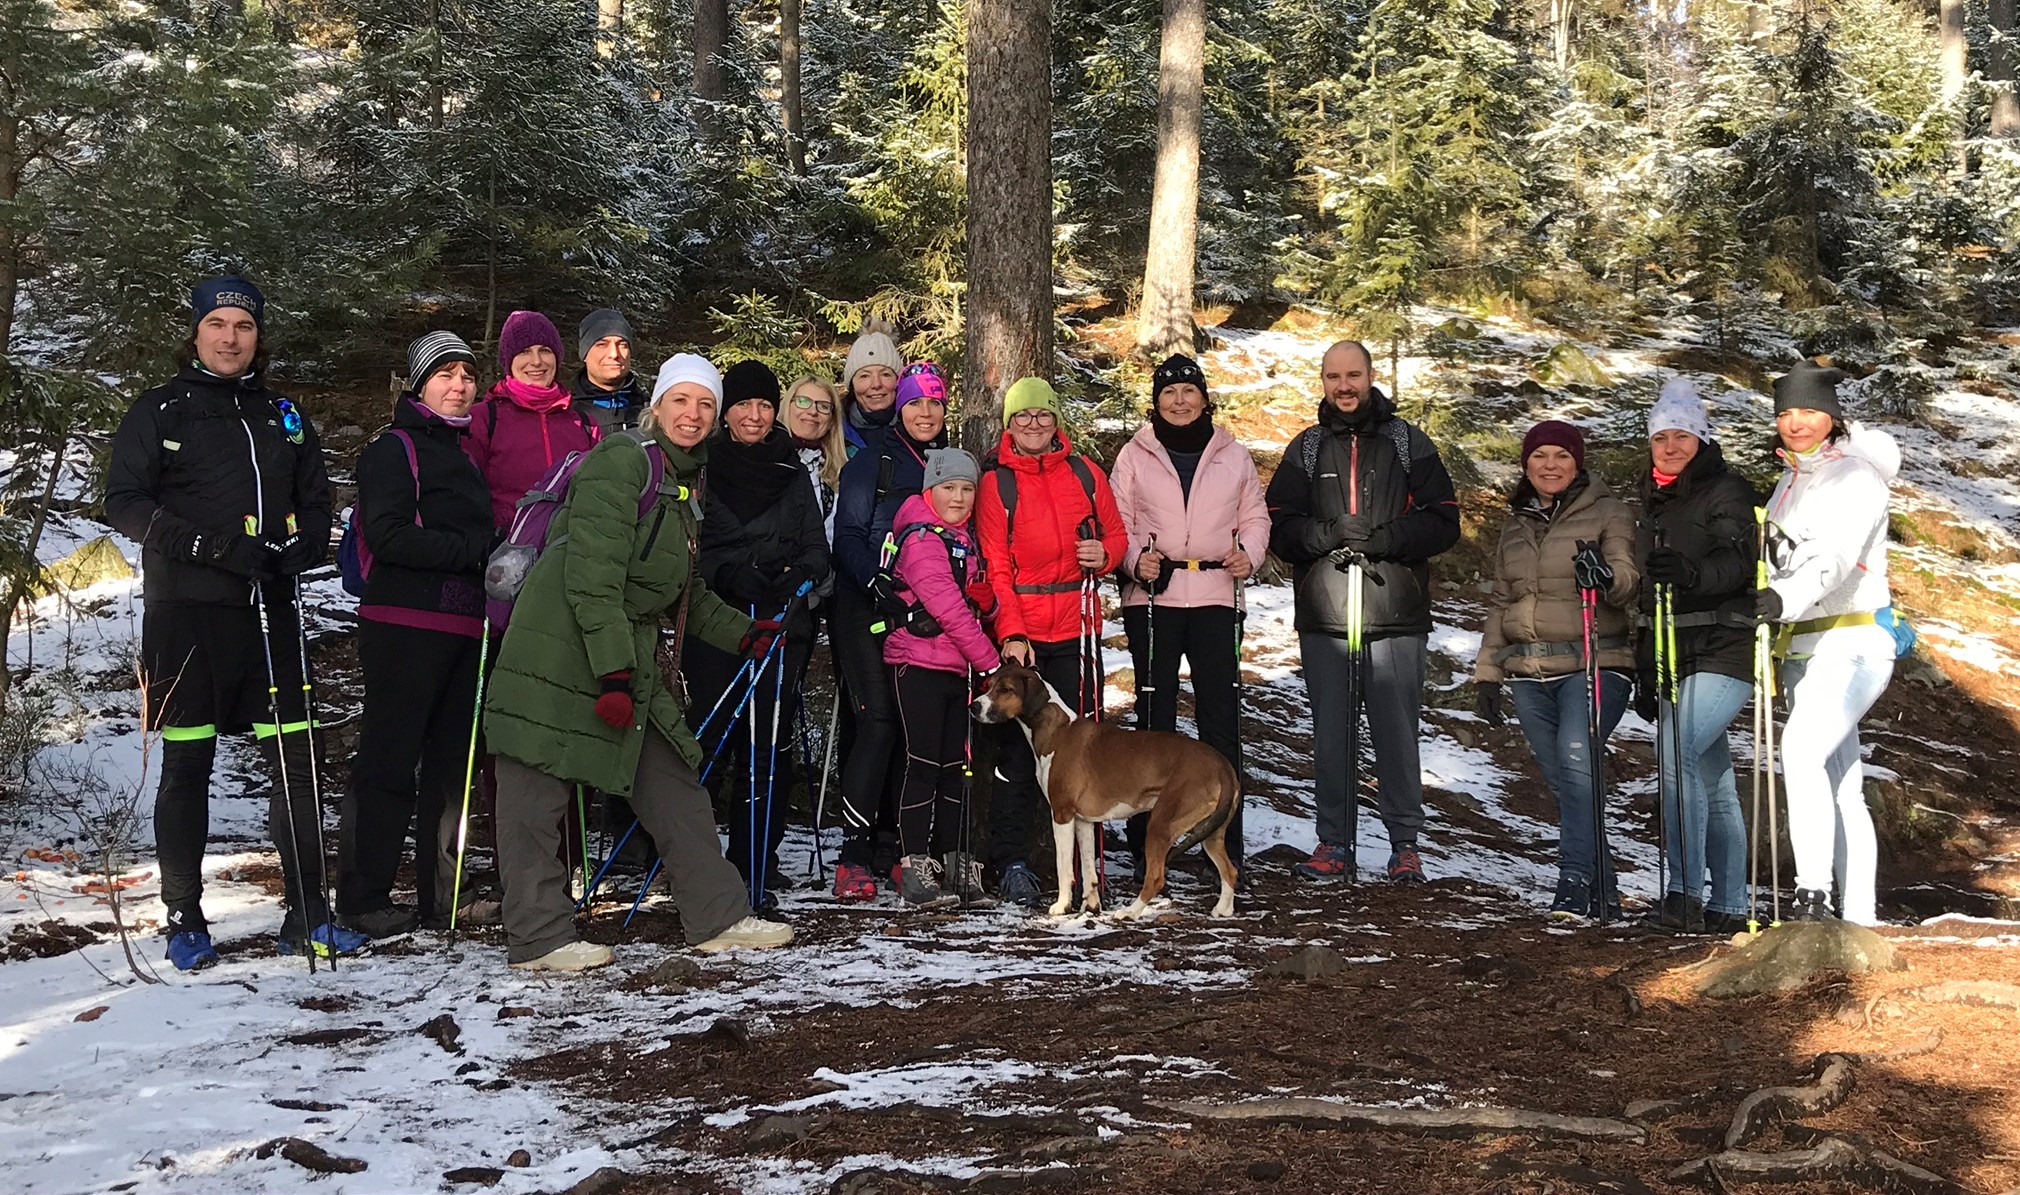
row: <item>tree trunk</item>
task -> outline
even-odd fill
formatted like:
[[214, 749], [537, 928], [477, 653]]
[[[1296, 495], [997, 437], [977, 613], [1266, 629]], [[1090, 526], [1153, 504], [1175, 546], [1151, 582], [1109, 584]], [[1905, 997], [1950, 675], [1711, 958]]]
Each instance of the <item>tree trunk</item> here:
[[[13, 220], [0, 220], [0, 356], [4, 356], [10, 348], [20, 262], [20, 246]], [[19, 144], [19, 115], [14, 112], [0, 113], [0, 211], [9, 210], [18, 193], [23, 170], [22, 156]]]
[[1173, 353], [1194, 351], [1195, 330], [1193, 315], [1199, 197], [1200, 141], [1204, 80], [1205, 0], [1165, 0], [1161, 43], [1157, 155], [1137, 340], [1138, 353], [1155, 362]]
[[601, 57], [608, 58], [615, 54], [618, 39], [622, 32], [624, 19], [624, 0], [596, 0], [597, 27], [596, 50]]
[[724, 82], [720, 59], [726, 45], [728, 30], [728, 0], [696, 0], [694, 7], [693, 47], [694, 57], [692, 92], [697, 104], [697, 128], [705, 134], [712, 132], [716, 124], [712, 106], [724, 99]]
[[1050, 377], [1053, 371], [1052, 226], [1050, 156], [1049, 5], [1022, 0], [969, 0], [967, 60], [967, 238], [968, 308], [965, 323], [964, 409], [963, 444], [975, 453], [993, 448], [1000, 433], [1002, 394], [1013, 381], [1025, 376]]
[[[1947, 103], [1957, 102], [1964, 91], [1968, 76], [1966, 24], [1967, 20], [1967, 0], [1939, 0], [1939, 61], [1941, 73], [1941, 98]], [[1961, 122], [1956, 131], [1956, 153], [1960, 172], [1968, 172], [1968, 152], [1964, 143], [1965, 130]]]
[[2020, 46], [2016, 46], [2013, 39], [2020, 34], [2020, 21], [2016, 21], [2017, 0], [1990, 0], [1989, 19], [1995, 39], [1988, 52], [1988, 73], [1992, 82], [1999, 86], [1991, 101], [1990, 132], [1994, 137], [2020, 137], [2020, 94], [2016, 94], [2016, 86], [2020, 86]]
[[1576, 19], [1575, 0], [1550, 0], [1550, 17], [1553, 52], [1556, 66], [1559, 72], [1568, 72], [1570, 67], [1573, 36]]
[[431, 79], [429, 84], [431, 93], [431, 128], [438, 130], [443, 129], [445, 114], [445, 89], [443, 59], [445, 34], [442, 27], [441, 10], [441, 0], [429, 0], [429, 20], [433, 38]]
[[801, 33], [803, 0], [781, 0], [780, 38], [781, 98], [782, 120], [786, 136], [790, 165], [794, 174], [803, 176], [807, 173], [802, 107], [801, 66]]

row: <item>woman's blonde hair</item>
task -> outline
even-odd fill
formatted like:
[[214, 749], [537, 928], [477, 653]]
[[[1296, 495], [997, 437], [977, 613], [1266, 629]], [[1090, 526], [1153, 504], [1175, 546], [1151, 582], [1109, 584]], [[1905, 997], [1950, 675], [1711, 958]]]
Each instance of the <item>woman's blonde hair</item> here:
[[820, 444], [823, 455], [820, 477], [823, 484], [832, 489], [838, 488], [840, 472], [847, 459], [847, 448], [842, 426], [844, 415], [837, 388], [825, 378], [808, 374], [798, 379], [785, 389], [775, 417], [777, 423], [792, 434], [791, 426], [787, 421], [787, 410], [793, 398], [804, 387], [810, 384], [817, 387], [833, 405], [829, 426]]

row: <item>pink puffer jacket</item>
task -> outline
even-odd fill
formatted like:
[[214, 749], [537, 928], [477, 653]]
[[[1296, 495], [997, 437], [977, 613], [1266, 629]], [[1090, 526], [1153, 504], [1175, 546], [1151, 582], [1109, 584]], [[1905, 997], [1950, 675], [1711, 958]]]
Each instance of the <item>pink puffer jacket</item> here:
[[[1166, 450], [1157, 440], [1153, 426], [1147, 423], [1119, 450], [1112, 476], [1113, 489], [1128, 532], [1124, 569], [1131, 580], [1123, 588], [1125, 605], [1143, 605], [1148, 598], [1145, 589], [1134, 581], [1137, 561], [1154, 535], [1158, 552], [1175, 559], [1220, 561], [1231, 551], [1237, 538], [1252, 561], [1259, 565], [1269, 545], [1271, 525], [1259, 476], [1249, 452], [1226, 429], [1216, 427], [1196, 467], [1189, 500]], [[1156, 602], [1174, 607], [1233, 606], [1234, 584], [1223, 569], [1179, 569]]]
[[999, 664], [998, 653], [954, 576], [950, 544], [932, 531], [905, 536], [906, 529], [916, 526], [943, 526], [965, 553], [967, 580], [971, 583], [983, 577], [983, 562], [968, 524], [945, 526], [923, 496], [917, 494], [903, 501], [895, 518], [893, 534], [902, 540], [892, 571], [903, 594], [922, 605], [944, 631], [939, 635], [922, 638], [901, 627], [891, 632], [883, 646], [883, 659], [890, 665], [909, 664], [958, 674], [969, 668], [986, 673]]

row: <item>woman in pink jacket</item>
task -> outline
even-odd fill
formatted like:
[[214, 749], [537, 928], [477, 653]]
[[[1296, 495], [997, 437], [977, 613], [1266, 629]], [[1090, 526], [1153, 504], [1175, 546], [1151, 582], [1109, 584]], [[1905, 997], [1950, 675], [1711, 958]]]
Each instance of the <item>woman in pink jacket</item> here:
[[884, 642], [883, 659], [890, 665], [907, 755], [898, 813], [901, 845], [900, 894], [906, 904], [929, 907], [984, 899], [980, 863], [968, 852], [954, 848], [965, 832], [964, 769], [966, 764], [970, 673], [989, 673], [1000, 661], [983, 621], [993, 617], [995, 599], [969, 524], [980, 472], [974, 457], [956, 448], [927, 452], [922, 493], [900, 504], [889, 543], [895, 546], [895, 562], [888, 566], [911, 612]]
[[[1155, 369], [1149, 422], [1118, 452], [1111, 485], [1128, 533], [1123, 620], [1137, 681], [1136, 724], [1145, 729], [1175, 731], [1180, 659], [1190, 662], [1199, 737], [1241, 770], [1238, 684], [1239, 592], [1269, 543], [1270, 521], [1257, 471], [1247, 450], [1229, 432], [1214, 425], [1203, 372], [1193, 358], [1174, 354]], [[1241, 807], [1238, 803], [1226, 831], [1230, 857], [1241, 862]], [[1140, 859], [1145, 817], [1131, 819], [1127, 836]]]
[[463, 446], [490, 487], [494, 525], [502, 529], [510, 526], [518, 501], [570, 452], [592, 448], [601, 438], [601, 430], [591, 417], [572, 408], [572, 392], [557, 383], [563, 343], [554, 324], [540, 312], [512, 311], [501, 329], [498, 350], [501, 379], [471, 412], [471, 421]]

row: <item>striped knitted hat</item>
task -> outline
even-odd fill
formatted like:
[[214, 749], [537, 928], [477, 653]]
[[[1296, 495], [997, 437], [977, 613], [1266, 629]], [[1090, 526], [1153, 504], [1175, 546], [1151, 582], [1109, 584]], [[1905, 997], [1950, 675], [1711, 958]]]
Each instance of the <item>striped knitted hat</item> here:
[[453, 332], [438, 330], [426, 333], [412, 342], [407, 352], [408, 376], [410, 387], [418, 392], [433, 373], [451, 364], [458, 362], [469, 364], [474, 371], [477, 361], [471, 346]]

